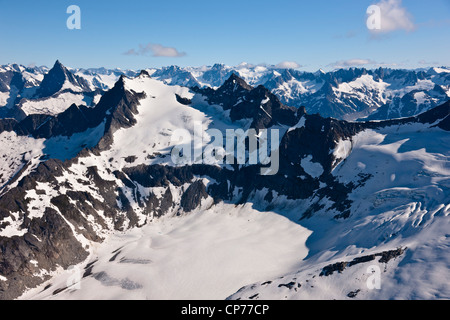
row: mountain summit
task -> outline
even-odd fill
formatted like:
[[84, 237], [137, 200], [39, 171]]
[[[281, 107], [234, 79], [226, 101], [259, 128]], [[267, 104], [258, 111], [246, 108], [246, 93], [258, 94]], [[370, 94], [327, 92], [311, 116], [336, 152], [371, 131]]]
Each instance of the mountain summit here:
[[89, 84], [83, 79], [73, 74], [58, 60], [57, 60], [52, 68], [44, 77], [40, 86], [36, 93], [35, 98], [40, 98], [49, 97], [60, 91], [64, 89], [76, 91], [90, 91]]

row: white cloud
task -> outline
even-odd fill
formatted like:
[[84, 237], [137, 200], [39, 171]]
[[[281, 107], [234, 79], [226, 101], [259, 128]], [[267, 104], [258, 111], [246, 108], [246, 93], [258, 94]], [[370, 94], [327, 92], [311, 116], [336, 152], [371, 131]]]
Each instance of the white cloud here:
[[289, 61], [285, 61], [281, 62], [276, 65], [275, 66], [276, 69], [296, 69], [302, 67], [301, 65], [295, 62]]
[[381, 24], [380, 29], [376, 29], [370, 30], [374, 34], [387, 33], [392, 32], [398, 30], [413, 31], [416, 27], [413, 21], [412, 15], [402, 5], [402, 0], [382, 0], [374, 5], [378, 6], [380, 8], [381, 18]]
[[439, 62], [435, 61], [427, 61], [423, 59], [419, 61], [418, 60], [418, 64], [423, 65], [439, 65]]
[[145, 45], [140, 44], [138, 50], [132, 49], [125, 52], [124, 55], [146, 56], [150, 54], [151, 56], [156, 57], [181, 57], [186, 56], [186, 53], [178, 51], [176, 48], [170, 47], [166, 47], [160, 44], [149, 43]]
[[126, 55], [139, 55], [138, 51], [137, 53], [135, 49], [131, 49], [127, 51], [123, 54]]
[[373, 65], [378, 63], [374, 61], [367, 59], [351, 59], [347, 60], [341, 60], [330, 64], [328, 65], [334, 68], [342, 68], [355, 67], [369, 65]]

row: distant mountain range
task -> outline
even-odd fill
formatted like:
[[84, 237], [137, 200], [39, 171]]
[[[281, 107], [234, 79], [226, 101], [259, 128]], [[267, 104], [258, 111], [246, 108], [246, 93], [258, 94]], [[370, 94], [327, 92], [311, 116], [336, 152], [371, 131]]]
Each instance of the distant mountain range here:
[[[413, 116], [439, 105], [450, 99], [450, 69], [445, 67], [437, 67], [424, 70], [409, 70], [381, 68], [374, 70], [359, 68], [342, 69], [329, 72], [319, 71], [314, 73], [288, 69], [279, 69], [269, 66], [257, 66], [246, 64], [230, 67], [220, 63], [213, 66], [195, 67], [182, 67], [174, 66], [146, 70], [153, 78], [171, 85], [177, 85], [191, 88], [220, 87], [233, 73], [254, 87], [262, 85], [276, 95], [283, 104], [297, 108], [305, 106], [307, 112], [312, 114], [317, 113], [324, 117], [348, 120], [381, 120]], [[51, 69], [44, 67], [25, 67], [17, 65], [0, 66], [0, 117], [12, 117], [21, 119], [30, 114], [57, 114], [65, 110], [72, 103], [83, 104], [89, 107], [95, 105], [106, 90], [112, 88], [121, 75], [136, 76], [139, 72], [131, 70], [109, 69], [102, 68], [94, 69], [67, 69], [58, 60]]]
[[382, 68], [372, 70], [353, 68], [327, 72], [320, 71], [312, 73], [289, 69], [277, 69], [273, 67], [255, 66], [244, 64], [237, 67], [229, 67], [221, 64], [217, 64], [211, 67], [195, 68], [168, 67], [152, 71], [152, 76], [167, 83], [185, 86], [214, 87], [220, 86], [233, 72], [253, 86], [262, 85], [277, 95], [281, 102], [287, 105], [297, 107], [304, 106], [309, 113], [318, 113], [324, 117], [331, 117], [339, 119], [353, 120], [363, 118], [377, 120], [413, 116], [438, 105], [448, 100], [450, 96], [450, 68], [431, 68], [427, 70], [397, 70]]

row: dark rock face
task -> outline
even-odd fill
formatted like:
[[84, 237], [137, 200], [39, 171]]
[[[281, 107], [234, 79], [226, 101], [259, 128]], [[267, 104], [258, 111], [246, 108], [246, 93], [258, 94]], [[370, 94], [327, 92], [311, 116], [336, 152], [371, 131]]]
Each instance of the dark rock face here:
[[193, 90], [207, 97], [209, 102], [213, 104], [221, 105], [224, 110], [230, 110], [230, 117], [232, 121], [236, 121], [244, 119], [253, 119], [251, 127], [257, 129], [263, 129], [268, 128], [274, 125], [281, 124], [294, 126], [298, 117], [298, 113], [296, 108], [286, 106], [281, 103], [277, 97], [264, 87], [260, 86], [254, 88], [249, 85], [242, 79], [233, 73], [227, 81], [217, 90], [213, 90], [209, 88], [205, 89], [194, 88]]
[[10, 83], [13, 76], [13, 72], [9, 71], [1, 73], [0, 74], [0, 92], [9, 92], [9, 83]]
[[241, 96], [246, 92], [244, 91], [250, 91], [254, 88], [253, 87], [249, 85], [241, 78], [240, 78], [237, 74], [233, 73], [216, 92], [220, 95], [228, 95], [237, 94]]
[[5, 131], [9, 132], [13, 131], [15, 127], [17, 124], [17, 120], [13, 119], [0, 119], [0, 132], [4, 132]]
[[329, 276], [336, 272], [342, 273], [346, 268], [348, 265], [348, 263], [346, 262], [340, 262], [331, 265], [325, 266], [319, 275], [320, 276]]
[[[65, 268], [80, 262], [87, 257], [87, 253], [73, 235], [71, 230], [60, 215], [50, 208], [47, 208], [42, 218], [36, 218], [30, 221], [28, 228], [28, 232], [22, 237], [18, 237], [6, 238], [0, 237], [0, 269], [2, 273], [9, 281], [0, 281], [0, 299], [11, 299], [16, 297], [22, 293], [24, 289], [33, 287], [41, 283], [45, 279], [32, 275], [40, 269], [51, 270], [55, 270], [57, 264]], [[37, 261], [38, 268], [29, 261], [31, 260]]]
[[192, 101], [190, 99], [184, 98], [180, 96], [177, 93], [176, 95], [176, 99], [180, 104], [187, 105], [191, 105]]
[[253, 89], [253, 87], [249, 86], [245, 81], [233, 73], [227, 81], [220, 87], [216, 90], [209, 88], [199, 89], [201, 88], [195, 87], [193, 89], [194, 91], [203, 95], [207, 98], [210, 104], [221, 105], [225, 110], [229, 110], [234, 105], [235, 105], [240, 98]]
[[313, 155], [313, 161], [320, 163], [323, 166], [325, 173], [331, 173], [335, 159], [330, 156], [330, 152], [336, 145], [336, 141], [348, 139], [364, 129], [364, 125], [357, 123], [351, 123], [343, 121], [323, 118], [318, 115], [305, 115], [305, 126], [286, 133], [282, 140], [280, 147], [280, 156], [288, 163], [299, 163], [299, 159], [301, 159], [308, 155]]
[[20, 98], [20, 96], [24, 89], [27, 83], [27, 81], [23, 76], [18, 67], [17, 66], [17, 70], [8, 71], [0, 73], [0, 92], [8, 92], [9, 96], [7, 100], [5, 105], [0, 105], [0, 118], [6, 118], [13, 117], [21, 112], [15, 110], [14, 106]]
[[289, 290], [293, 289], [296, 284], [296, 282], [292, 282], [285, 284], [281, 284], [278, 286], [279, 288], [284, 287], [288, 288]]
[[72, 84], [72, 85], [77, 86], [87, 91], [90, 91], [88, 83], [84, 79], [80, 78], [73, 74], [64, 67], [58, 60], [54, 65], [52, 69], [45, 75], [43, 80], [39, 88], [36, 93], [37, 98], [49, 97], [61, 90], [66, 80]]
[[383, 252], [380, 254], [375, 255], [377, 256], [381, 256], [381, 259], [378, 261], [381, 263], [387, 263], [391, 260], [396, 258], [400, 256], [405, 252], [407, 248], [397, 248], [399, 249]]
[[407, 248], [398, 248], [398, 249], [365, 256], [355, 258], [350, 262], [341, 262], [329, 265], [324, 267], [319, 275], [320, 276], [329, 276], [336, 272], [342, 273], [345, 269], [361, 263], [366, 263], [374, 260], [378, 257], [381, 257], [378, 262], [383, 263], [387, 263], [391, 260], [403, 255]]
[[360, 291], [358, 288], [358, 290], [350, 292], [347, 296], [347, 297], [352, 298], [356, 298], [357, 294], [358, 295]]
[[55, 116], [41, 115], [30, 115], [21, 121], [9, 119], [0, 119], [0, 132], [5, 131], [14, 131], [19, 135], [31, 135], [36, 138], [49, 138], [57, 136], [70, 136], [75, 133], [83, 132], [90, 128], [94, 128], [104, 122], [106, 123], [105, 132], [98, 146], [99, 150], [107, 148], [111, 142], [113, 132], [120, 128], [125, 128], [133, 126], [136, 122], [134, 115], [138, 113], [137, 108], [139, 100], [146, 96], [142, 93], [131, 93], [124, 89], [124, 83], [122, 77], [112, 89], [105, 94], [94, 108], [90, 108], [83, 106], [78, 106], [74, 104], [63, 112]]
[[198, 180], [189, 186], [182, 196], [180, 205], [183, 210], [188, 213], [192, 211], [197, 208], [200, 204], [202, 199], [206, 199], [208, 196], [206, 189], [202, 181]]
[[450, 116], [447, 116], [445, 119], [440, 122], [438, 126], [442, 129], [446, 131], [450, 131]]

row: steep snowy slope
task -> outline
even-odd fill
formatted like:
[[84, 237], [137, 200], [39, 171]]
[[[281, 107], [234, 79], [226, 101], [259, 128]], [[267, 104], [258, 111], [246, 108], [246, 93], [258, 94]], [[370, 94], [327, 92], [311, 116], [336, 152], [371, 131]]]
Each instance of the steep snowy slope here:
[[68, 135], [55, 135], [46, 139], [44, 138], [36, 138], [32, 136], [19, 135], [13, 131], [4, 131], [0, 133], [0, 141], [2, 148], [0, 152], [0, 156], [2, 160], [0, 163], [0, 194], [17, 184], [17, 180], [24, 177], [32, 171], [36, 169], [39, 164], [49, 158], [62, 160], [62, 161], [73, 158], [82, 150], [87, 147], [93, 147], [98, 143], [104, 132], [104, 122], [96, 127], [87, 130], [82, 133], [75, 133]]
[[0, 152], [2, 161], [0, 163], [0, 189], [22, 169], [22, 167], [24, 170], [28, 163], [32, 164], [33, 160], [42, 156], [42, 150], [44, 149], [43, 140], [24, 136], [19, 136], [14, 132], [9, 132], [5, 131], [0, 134], [0, 142], [2, 147]]
[[[39, 139], [50, 150], [27, 152], [48, 155], [37, 159], [35, 168], [6, 185], [0, 199], [0, 299], [14, 298], [42, 283], [44, 287], [28, 292], [25, 298], [81, 298], [98, 297], [95, 292], [101, 288], [107, 288], [111, 298], [227, 298], [288, 297], [345, 298], [349, 295], [364, 298], [448, 298], [448, 282], [442, 280], [449, 268], [447, 226], [449, 209], [449, 129], [450, 102], [416, 117], [386, 121], [353, 123], [320, 117], [284, 105], [264, 87], [253, 88], [233, 74], [217, 89], [190, 89], [157, 81], [144, 71], [134, 79], [123, 77], [91, 108], [73, 105], [58, 116], [30, 116], [19, 122], [1, 120], [0, 127], [5, 137]], [[171, 140], [174, 130], [201, 131], [206, 140], [194, 142], [193, 149], [202, 149], [211, 140], [212, 128], [221, 130], [243, 128], [280, 129], [279, 170], [272, 175], [260, 175], [262, 164], [222, 165], [194, 161], [174, 164], [170, 155], [177, 143]], [[374, 263], [383, 270], [381, 291], [369, 291], [362, 273]], [[66, 287], [73, 268], [68, 273], [61, 271], [75, 265], [81, 268], [80, 290]], [[4, 157], [10, 162], [25, 151], [20, 148]], [[301, 291], [307, 281], [315, 283], [312, 291]], [[233, 254], [238, 245], [246, 254]], [[420, 269], [414, 282], [408, 279]], [[61, 152], [62, 145], [75, 147]], [[153, 276], [162, 272], [161, 279]]]
[[42, 81], [47, 70], [45, 67], [37, 68], [39, 67], [25, 67], [14, 64], [12, 65], [8, 65], [0, 66], [0, 117], [3, 117], [9, 114], [14, 106], [16, 101], [20, 96], [27, 97], [34, 95], [39, 85]]
[[30, 99], [22, 100], [19, 104], [20, 109], [25, 115], [38, 114], [52, 115], [56, 115], [64, 111], [73, 104], [79, 105], [84, 104], [89, 106], [94, 103], [98, 97], [89, 97], [84, 94], [80, 93], [75, 93], [68, 91], [62, 93], [53, 95], [51, 98], [43, 99]]
[[[281, 278], [268, 278], [242, 289], [229, 298], [288, 299], [345, 299], [350, 298], [373, 299], [448, 299], [450, 295], [449, 273], [450, 261], [448, 253], [450, 244], [448, 235], [450, 207], [450, 154], [448, 148], [450, 137], [448, 132], [421, 124], [389, 126], [378, 130], [366, 130], [351, 138], [348, 144], [340, 142], [339, 153], [347, 147], [344, 160], [332, 172], [342, 182], [356, 185], [349, 195], [351, 202], [351, 217], [342, 222], [329, 221], [326, 202], [322, 201], [323, 212], [299, 223], [314, 232], [307, 242], [309, 255], [297, 272], [285, 275]], [[371, 286], [374, 275], [377, 271], [382, 285], [378, 289]]]

